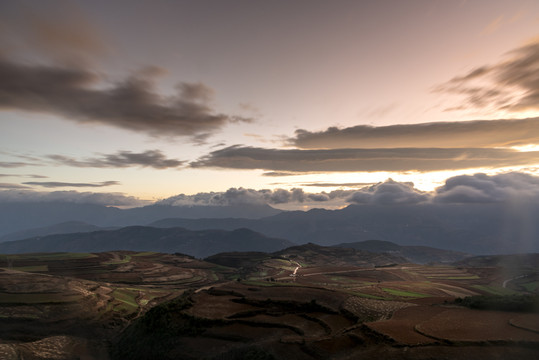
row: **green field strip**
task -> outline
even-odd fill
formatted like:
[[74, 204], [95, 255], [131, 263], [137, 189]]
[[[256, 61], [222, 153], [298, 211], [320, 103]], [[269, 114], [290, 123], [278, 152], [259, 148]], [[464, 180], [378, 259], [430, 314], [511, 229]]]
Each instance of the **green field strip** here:
[[365, 293], [354, 291], [344, 290], [346, 291], [341, 291], [345, 293], [363, 298], [378, 300], [392, 300], [389, 298], [383, 297], [381, 296], [373, 295]]
[[78, 301], [82, 299], [82, 295], [70, 295], [54, 294], [32, 293], [0, 293], [0, 304], [36, 304], [59, 303], [65, 303], [74, 302]]
[[431, 279], [442, 280], [474, 280], [481, 279], [480, 277], [476, 275], [462, 276], [447, 276], [439, 275], [441, 276], [435, 275], [431, 276], [427, 276], [427, 278]]
[[211, 264], [213, 265], [209, 270], [218, 272], [227, 271], [231, 271], [236, 270], [232, 267], [224, 266], [225, 265]]
[[48, 272], [48, 265], [36, 265], [34, 266], [26, 266], [16, 267], [12, 267], [9, 269], [14, 270], [28, 272]]
[[151, 251], [144, 251], [146, 252], [141, 252], [134, 254], [130, 255], [134, 257], [149, 256], [157, 254], [159, 254], [159, 253]]
[[110, 294], [113, 298], [121, 303], [114, 305], [113, 311], [120, 311], [124, 310], [128, 312], [132, 312], [138, 309], [139, 305], [136, 300], [139, 295], [139, 290], [133, 290], [125, 288], [117, 288]]
[[208, 280], [217, 281], [219, 280], [219, 276], [218, 278], [217, 274], [213, 273], [210, 274], [211, 278], [211, 279]]
[[43, 261], [60, 260], [81, 259], [97, 257], [97, 255], [89, 253], [27, 253], [25, 254], [4, 254], [0, 255], [6, 259], [15, 261], [20, 260], [39, 260]]
[[514, 291], [506, 288], [504, 288], [501, 286], [496, 286], [478, 285], [474, 285], [473, 288], [476, 289], [486, 292], [493, 295], [508, 295], [515, 294], [518, 293]]
[[420, 298], [429, 297], [430, 295], [415, 292], [400, 290], [388, 288], [382, 288], [382, 290], [390, 294], [395, 296], [406, 297]]
[[295, 283], [293, 282], [279, 282], [275, 281], [273, 282], [269, 281], [251, 280], [245, 280], [240, 282], [243, 284], [255, 286], [272, 287], [280, 286], [281, 287], [308, 287], [310, 286]]
[[518, 284], [520, 285], [526, 289], [528, 291], [533, 292], [538, 290], [539, 288], [539, 281], [535, 281], [535, 282], [526, 283], [522, 284]]
[[123, 264], [131, 262], [132, 258], [131, 255], [127, 255], [122, 259], [116, 260], [112, 260], [101, 262], [102, 265], [116, 265]]

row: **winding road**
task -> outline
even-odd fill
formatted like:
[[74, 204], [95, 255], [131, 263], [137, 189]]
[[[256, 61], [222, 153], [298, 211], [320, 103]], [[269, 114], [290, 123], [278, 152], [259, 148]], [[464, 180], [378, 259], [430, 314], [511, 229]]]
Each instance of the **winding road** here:
[[522, 276], [518, 276], [510, 279], [505, 280], [502, 285], [503, 288], [506, 288], [508, 283], [514, 280], [526, 277], [527, 276], [529, 275], [520, 275]]

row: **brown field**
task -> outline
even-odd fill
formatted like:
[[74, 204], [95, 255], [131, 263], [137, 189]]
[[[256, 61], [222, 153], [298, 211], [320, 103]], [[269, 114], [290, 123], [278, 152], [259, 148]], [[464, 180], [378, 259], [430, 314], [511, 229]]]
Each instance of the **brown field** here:
[[433, 316], [429, 319], [417, 323], [415, 329], [419, 332], [433, 338], [455, 342], [508, 342], [521, 343], [529, 342], [539, 345], [539, 334], [510, 325], [510, 320], [519, 314], [507, 312], [474, 310], [453, 308], [441, 312]]
[[509, 320], [510, 324], [516, 327], [528, 330], [539, 334], [539, 314], [524, 314], [526, 315], [519, 314]]

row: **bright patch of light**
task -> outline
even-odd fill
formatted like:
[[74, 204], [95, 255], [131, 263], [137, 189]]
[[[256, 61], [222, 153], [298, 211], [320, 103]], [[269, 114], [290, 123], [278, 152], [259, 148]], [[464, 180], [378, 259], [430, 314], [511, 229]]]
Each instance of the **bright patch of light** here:
[[530, 145], [516, 146], [511, 147], [511, 148], [521, 152], [526, 152], [539, 151], [539, 145], [535, 144], [528, 144]]

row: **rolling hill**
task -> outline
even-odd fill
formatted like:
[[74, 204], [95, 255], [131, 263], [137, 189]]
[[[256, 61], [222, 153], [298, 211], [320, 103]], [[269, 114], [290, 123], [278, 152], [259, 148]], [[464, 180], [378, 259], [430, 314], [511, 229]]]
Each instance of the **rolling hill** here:
[[20, 240], [29, 238], [34, 237], [39, 237], [56, 234], [77, 233], [97, 231], [106, 229], [90, 224], [80, 221], [70, 221], [43, 227], [24, 230], [8, 234], [0, 237], [0, 242]]
[[115, 230], [84, 233], [61, 234], [0, 243], [0, 253], [6, 254], [40, 252], [98, 252], [118, 250], [145, 251], [151, 251], [167, 253], [182, 253], [201, 258], [225, 251], [254, 251], [273, 252], [294, 245], [289, 241], [281, 239], [267, 237], [248, 229], [237, 229], [232, 231], [216, 230], [193, 231], [182, 228], [158, 228], [138, 226], [132, 226]]
[[472, 255], [461, 252], [440, 249], [424, 246], [406, 246], [398, 245], [392, 242], [376, 240], [361, 241], [363, 242], [345, 243], [335, 245], [335, 247], [350, 248], [377, 253], [384, 253], [402, 257], [411, 262], [419, 264], [434, 263], [452, 263], [466, 258], [472, 256]]

